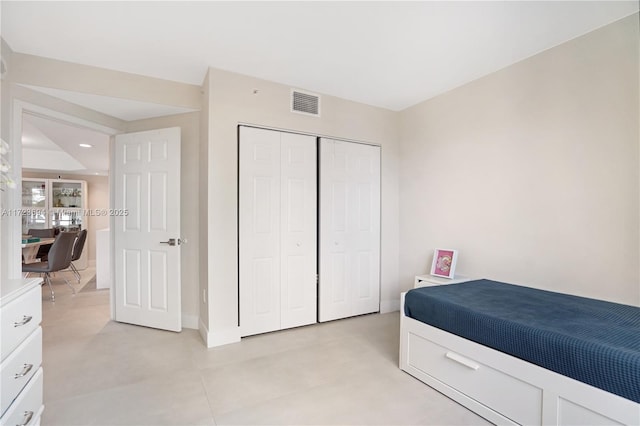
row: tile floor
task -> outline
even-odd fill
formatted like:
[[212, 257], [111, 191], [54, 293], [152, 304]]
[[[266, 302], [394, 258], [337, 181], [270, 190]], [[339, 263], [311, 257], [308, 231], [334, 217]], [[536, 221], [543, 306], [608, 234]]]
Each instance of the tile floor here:
[[[45, 376], [43, 425], [413, 425], [483, 425], [486, 421], [398, 369], [399, 313], [375, 314], [246, 338], [239, 343], [211, 349], [205, 348], [196, 330], [173, 333], [109, 321], [109, 290], [84, 290], [74, 295], [58, 276], [54, 281], [57, 302], [51, 303], [49, 289], [43, 286], [43, 363]], [[85, 280], [93, 275], [90, 269], [82, 273]], [[74, 287], [79, 288], [85, 283], [73, 282]]]

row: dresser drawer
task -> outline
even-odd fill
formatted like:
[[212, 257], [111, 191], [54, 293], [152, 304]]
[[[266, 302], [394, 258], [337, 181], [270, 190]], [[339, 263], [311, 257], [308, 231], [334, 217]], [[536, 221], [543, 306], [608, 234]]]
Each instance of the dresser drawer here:
[[542, 389], [512, 376], [476, 361], [471, 356], [450, 350], [418, 335], [410, 334], [409, 338], [410, 356], [408, 361], [409, 365], [418, 369], [445, 384], [487, 406], [518, 423], [525, 424], [542, 424]]
[[33, 376], [39, 368], [42, 362], [42, 330], [39, 326], [35, 331], [10, 354], [0, 365], [0, 415], [8, 409], [12, 402]]
[[42, 309], [41, 290], [40, 286], [35, 286], [34, 288], [2, 307], [0, 315], [1, 347], [1, 360], [3, 360], [23, 341], [37, 328], [38, 328], [42, 318]]
[[0, 424], [5, 425], [34, 425], [38, 423], [43, 410], [43, 377], [42, 368], [40, 368], [8, 410], [0, 419]]

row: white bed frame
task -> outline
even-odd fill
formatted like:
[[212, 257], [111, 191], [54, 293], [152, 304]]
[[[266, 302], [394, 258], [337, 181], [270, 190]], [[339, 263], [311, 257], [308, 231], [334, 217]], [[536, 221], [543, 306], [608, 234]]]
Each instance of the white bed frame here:
[[495, 424], [556, 425], [640, 425], [640, 404], [586, 384], [415, 320], [404, 315], [405, 292], [401, 296], [400, 349], [400, 368], [442, 393]]

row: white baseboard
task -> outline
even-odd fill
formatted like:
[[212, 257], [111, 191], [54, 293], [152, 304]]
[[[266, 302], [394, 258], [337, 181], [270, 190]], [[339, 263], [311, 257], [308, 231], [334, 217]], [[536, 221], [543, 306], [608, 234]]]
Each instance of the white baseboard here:
[[199, 317], [195, 315], [183, 314], [181, 318], [183, 328], [199, 330]]
[[392, 300], [382, 300], [380, 304], [380, 314], [398, 311], [400, 310], [400, 299], [394, 299]]
[[198, 329], [203, 340], [207, 348], [222, 346], [228, 344], [240, 342], [241, 339], [240, 334], [239, 327], [218, 331], [209, 331], [205, 324], [200, 320]]

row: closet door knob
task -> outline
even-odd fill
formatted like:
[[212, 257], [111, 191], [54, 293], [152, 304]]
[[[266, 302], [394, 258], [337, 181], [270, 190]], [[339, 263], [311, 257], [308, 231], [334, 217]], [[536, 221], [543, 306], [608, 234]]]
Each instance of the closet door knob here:
[[296, 244], [297, 247], [300, 247], [301, 245], [300, 241], [299, 243], [298, 241]]

